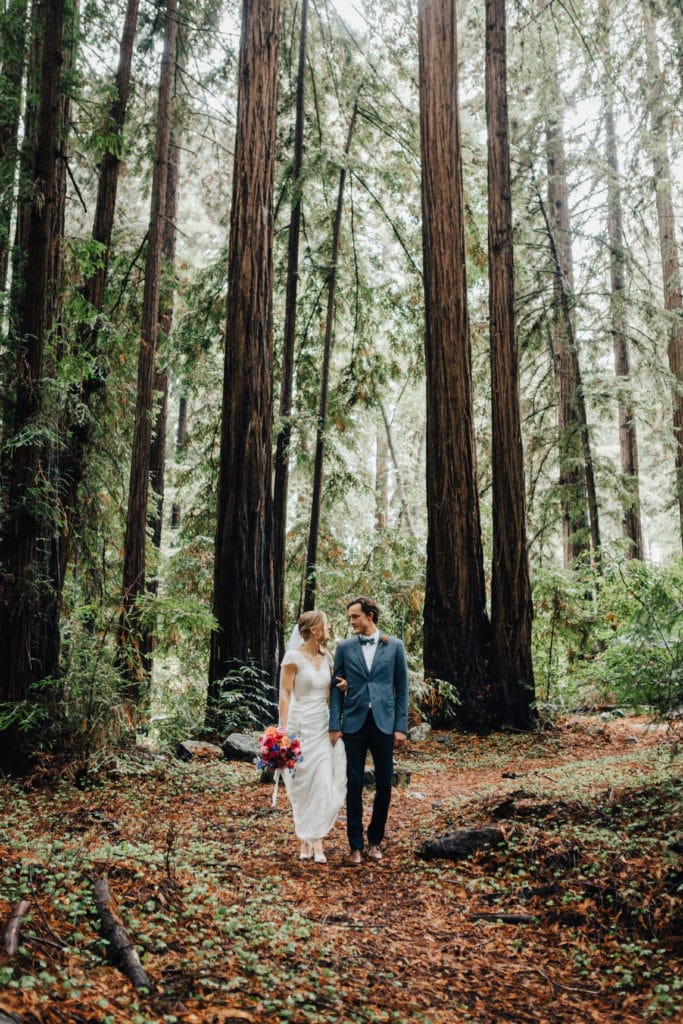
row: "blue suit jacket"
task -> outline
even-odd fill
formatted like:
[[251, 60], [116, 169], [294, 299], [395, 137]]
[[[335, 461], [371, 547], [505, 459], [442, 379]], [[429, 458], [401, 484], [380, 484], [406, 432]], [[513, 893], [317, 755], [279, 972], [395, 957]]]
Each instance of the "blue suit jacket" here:
[[[336, 647], [330, 698], [330, 731], [356, 732], [363, 727], [370, 704], [378, 728], [384, 733], [407, 732], [408, 704], [408, 669], [403, 641], [380, 634], [371, 668], [368, 672], [358, 635], [340, 642]], [[348, 691], [344, 696], [334, 684], [338, 675], [348, 681]]]

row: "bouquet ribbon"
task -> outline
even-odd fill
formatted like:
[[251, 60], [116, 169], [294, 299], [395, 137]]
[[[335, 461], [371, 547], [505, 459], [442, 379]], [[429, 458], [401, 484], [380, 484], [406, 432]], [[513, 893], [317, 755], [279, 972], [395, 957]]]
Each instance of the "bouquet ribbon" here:
[[274, 786], [272, 800], [272, 806], [274, 809], [277, 805], [278, 788], [281, 776], [281, 769], [276, 769], [274, 773]]

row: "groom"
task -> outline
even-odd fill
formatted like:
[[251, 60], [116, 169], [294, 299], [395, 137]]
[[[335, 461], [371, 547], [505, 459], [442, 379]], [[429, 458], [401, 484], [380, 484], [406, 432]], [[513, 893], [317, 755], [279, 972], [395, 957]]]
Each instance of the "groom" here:
[[337, 686], [332, 686], [330, 698], [330, 738], [333, 745], [343, 736], [347, 759], [347, 832], [351, 850], [350, 864], [360, 864], [364, 845], [362, 800], [366, 754], [371, 751], [375, 771], [376, 789], [371, 820], [367, 829], [368, 857], [382, 860], [381, 843], [383, 839], [390, 801], [393, 773], [393, 749], [401, 746], [406, 740], [408, 705], [408, 673], [404, 645], [400, 640], [381, 634], [377, 628], [380, 608], [370, 599], [360, 595], [347, 604], [347, 618], [355, 636], [337, 644], [332, 679], [343, 678], [349, 684], [344, 695]]

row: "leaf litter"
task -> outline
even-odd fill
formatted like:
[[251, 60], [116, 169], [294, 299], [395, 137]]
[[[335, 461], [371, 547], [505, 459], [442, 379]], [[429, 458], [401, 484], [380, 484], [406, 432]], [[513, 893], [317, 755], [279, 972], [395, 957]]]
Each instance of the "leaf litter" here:
[[[0, 817], [0, 926], [4, 931], [19, 900], [29, 901], [15, 954], [0, 951], [0, 1011], [24, 1024], [236, 1024], [240, 1022], [436, 1024], [555, 1024], [680, 1020], [683, 1004], [680, 959], [683, 943], [683, 836], [681, 832], [680, 737], [675, 730], [632, 717], [609, 722], [577, 715], [533, 736], [501, 734], [484, 738], [445, 733], [414, 744], [400, 757], [411, 783], [394, 790], [383, 862], [348, 867], [342, 817], [326, 842], [327, 865], [299, 862], [291, 817], [282, 787], [275, 810], [255, 768], [206, 760], [186, 764], [133, 757], [81, 788], [59, 778], [58, 764], [21, 784], [5, 782]], [[93, 887], [106, 876], [116, 909], [151, 981], [152, 991], [137, 990], [114, 964], [94, 906]], [[501, 828], [505, 841], [460, 861], [419, 859], [421, 843], [456, 829], [483, 825]]]

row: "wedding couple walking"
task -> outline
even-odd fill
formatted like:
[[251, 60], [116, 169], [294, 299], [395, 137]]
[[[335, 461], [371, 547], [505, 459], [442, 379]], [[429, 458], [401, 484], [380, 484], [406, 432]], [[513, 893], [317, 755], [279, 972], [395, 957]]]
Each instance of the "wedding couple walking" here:
[[300, 738], [304, 758], [293, 776], [285, 772], [284, 780], [292, 808], [296, 834], [300, 841], [300, 859], [326, 863], [323, 840], [332, 827], [346, 797], [349, 864], [360, 866], [365, 845], [363, 822], [363, 792], [366, 755], [370, 751], [374, 765], [376, 788], [371, 817], [367, 831], [367, 855], [376, 860], [382, 860], [382, 844], [391, 797], [394, 751], [406, 741], [408, 704], [408, 672], [403, 642], [378, 632], [379, 609], [373, 600], [360, 595], [347, 603], [347, 617], [354, 636], [337, 644], [334, 662], [324, 646], [330, 635], [330, 625], [322, 611], [305, 612], [299, 619], [293, 647], [283, 657], [280, 679], [279, 726]]

